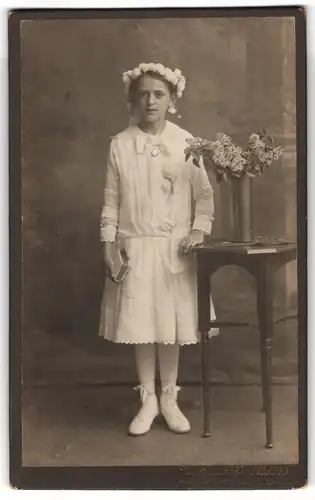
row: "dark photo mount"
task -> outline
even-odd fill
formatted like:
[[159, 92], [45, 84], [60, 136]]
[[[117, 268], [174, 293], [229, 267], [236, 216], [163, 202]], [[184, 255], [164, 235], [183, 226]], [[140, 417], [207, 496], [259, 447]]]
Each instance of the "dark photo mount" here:
[[[172, 9], [139, 9], [67, 10], [41, 9], [17, 10], [10, 12], [8, 21], [9, 31], [9, 161], [10, 187], [9, 200], [10, 222], [10, 420], [10, 484], [18, 489], [103, 489], [146, 490], [207, 489], [211, 490], [226, 489], [284, 489], [301, 488], [307, 484], [307, 265], [307, 188], [306, 129], [306, 13], [303, 7], [283, 7], [254, 8]], [[23, 142], [27, 134], [27, 130], [22, 131], [22, 53], [21, 27], [24, 22], [50, 20], [83, 20], [166, 18], [270, 18], [289, 17], [295, 20], [296, 130], [297, 242], [298, 363], [298, 464], [250, 464], [228, 465], [116, 466], [35, 466], [23, 465], [22, 452], [22, 419], [25, 365], [24, 360], [24, 294], [28, 292], [28, 284], [23, 279], [23, 251], [24, 245], [22, 228], [23, 220], [22, 200], [23, 196]], [[273, 444], [267, 430], [267, 445]], [[208, 394], [204, 394], [203, 402], [208, 404]], [[84, 135], [84, 122], [81, 129], [76, 133]], [[208, 429], [209, 422], [205, 421], [204, 428]], [[211, 435], [207, 442], [211, 448]], [[267, 428], [271, 424], [267, 416]], [[71, 245], [77, 245], [75, 238]], [[50, 123], [52, 127], [61, 125]]]

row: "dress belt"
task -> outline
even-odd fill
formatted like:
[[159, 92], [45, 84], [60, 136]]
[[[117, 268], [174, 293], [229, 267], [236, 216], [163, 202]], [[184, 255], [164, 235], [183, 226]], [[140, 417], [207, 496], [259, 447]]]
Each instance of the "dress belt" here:
[[130, 235], [125, 235], [121, 233], [117, 233], [117, 238], [120, 239], [148, 239], [167, 238], [179, 236], [184, 236], [190, 229], [190, 227], [184, 226], [182, 227], [176, 227], [169, 230], [162, 234], [154, 234], [136, 235], [128, 236]]

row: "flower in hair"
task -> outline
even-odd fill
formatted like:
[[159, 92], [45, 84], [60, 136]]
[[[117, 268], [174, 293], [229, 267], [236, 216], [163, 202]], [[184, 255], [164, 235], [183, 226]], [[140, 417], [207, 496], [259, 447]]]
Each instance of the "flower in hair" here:
[[186, 82], [185, 78], [180, 70], [177, 67], [174, 71], [169, 68], [164, 66], [160, 63], [140, 63], [139, 66], [131, 70], [129, 70], [123, 73], [122, 77], [125, 87], [125, 92], [128, 96], [131, 81], [136, 79], [142, 74], [149, 72], [157, 73], [174, 86], [175, 90], [175, 94], [176, 98], [180, 98], [185, 90]]

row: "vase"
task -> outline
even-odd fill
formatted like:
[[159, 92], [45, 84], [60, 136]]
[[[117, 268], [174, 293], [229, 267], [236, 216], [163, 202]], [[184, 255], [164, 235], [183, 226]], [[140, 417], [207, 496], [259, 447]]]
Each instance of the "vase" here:
[[231, 201], [231, 224], [232, 234], [231, 241], [239, 243], [251, 243], [253, 240], [252, 207], [252, 179], [247, 176], [243, 176], [240, 178], [234, 178], [231, 183], [232, 194]]

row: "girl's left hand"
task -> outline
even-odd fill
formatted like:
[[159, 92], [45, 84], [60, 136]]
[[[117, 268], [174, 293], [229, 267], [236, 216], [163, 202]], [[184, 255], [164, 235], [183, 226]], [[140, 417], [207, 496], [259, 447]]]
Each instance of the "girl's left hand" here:
[[204, 240], [204, 232], [200, 230], [192, 230], [192, 231], [189, 235], [185, 237], [181, 243], [180, 248], [181, 252], [185, 254], [188, 254], [192, 248], [193, 247], [197, 245], [202, 244]]

